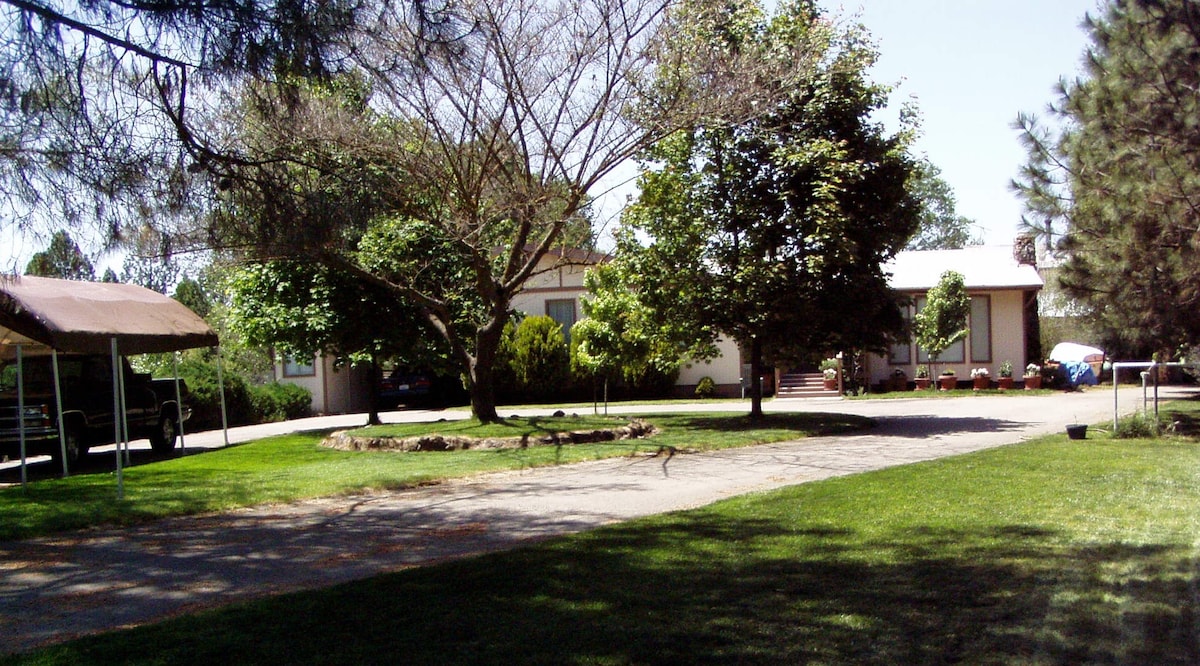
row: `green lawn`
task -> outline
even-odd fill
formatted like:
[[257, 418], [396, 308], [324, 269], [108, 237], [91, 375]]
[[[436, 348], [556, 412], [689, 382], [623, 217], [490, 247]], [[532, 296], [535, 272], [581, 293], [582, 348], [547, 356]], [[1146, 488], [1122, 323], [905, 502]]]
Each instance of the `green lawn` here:
[[[335, 451], [318, 445], [324, 434], [307, 434], [277, 437], [210, 452], [130, 468], [124, 471], [125, 499], [117, 501], [115, 481], [111, 474], [88, 474], [31, 483], [28, 488], [12, 487], [0, 490], [0, 540], [21, 538], [102, 524], [126, 524], [163, 517], [227, 510], [238, 507], [357, 492], [372, 489], [396, 489], [484, 472], [524, 468], [656, 452], [662, 447], [703, 450], [749, 445], [869, 427], [871, 420], [856, 416], [825, 414], [772, 414], [760, 422], [751, 422], [742, 414], [703, 414], [658, 415], [648, 419], [664, 431], [650, 439], [499, 450], [405, 453]], [[381, 433], [460, 432], [494, 436], [625, 424], [630, 417], [515, 420], [504, 426], [485, 426], [470, 422], [445, 422], [379, 429]]]
[[[511, 552], [482, 556], [303, 594], [295, 594], [83, 640], [4, 663], [84, 664], [92, 663], [487, 664], [795, 664], [1076, 664], [1192, 664], [1200, 662], [1197, 549], [1200, 532], [1200, 442], [1186, 438], [1072, 441], [1056, 436], [1003, 448], [740, 497], [701, 509], [640, 520]], [[1200, 403], [1184, 406], [1195, 416]]]

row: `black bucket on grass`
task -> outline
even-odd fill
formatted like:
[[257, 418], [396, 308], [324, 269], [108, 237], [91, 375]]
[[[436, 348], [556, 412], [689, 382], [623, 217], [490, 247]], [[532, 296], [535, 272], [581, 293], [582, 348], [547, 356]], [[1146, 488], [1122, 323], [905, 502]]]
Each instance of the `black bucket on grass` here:
[[1087, 424], [1074, 424], [1065, 426], [1069, 439], [1074, 440], [1081, 440], [1086, 439]]

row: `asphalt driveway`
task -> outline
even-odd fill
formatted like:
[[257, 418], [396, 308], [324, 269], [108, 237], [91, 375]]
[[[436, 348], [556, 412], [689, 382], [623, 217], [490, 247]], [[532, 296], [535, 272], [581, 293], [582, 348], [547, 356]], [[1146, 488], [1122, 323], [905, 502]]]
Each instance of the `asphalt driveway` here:
[[[866, 432], [699, 454], [613, 459], [559, 467], [496, 473], [409, 491], [367, 494], [248, 509], [214, 516], [172, 519], [125, 529], [91, 530], [0, 545], [0, 652], [17, 652], [80, 635], [134, 625], [254, 597], [322, 586], [456, 557], [507, 548], [530, 540], [580, 531], [645, 515], [696, 507], [736, 495], [989, 448], [1052, 432], [1061, 432], [1068, 422], [1099, 423], [1112, 419], [1114, 401], [1111, 389], [1048, 396], [970, 397], [943, 400], [797, 401], [768, 403], [768, 410], [848, 412], [878, 418], [879, 426]], [[361, 425], [363, 416], [305, 420], [230, 431], [233, 443], [283, 431]], [[201, 433], [188, 436], [189, 447], [223, 445], [222, 433]], [[1123, 389], [1118, 404], [1123, 413], [1141, 406], [1141, 390]], [[430, 413], [397, 412], [387, 415], [391, 421], [429, 419]], [[655, 406], [655, 411], [696, 411], [705, 405]], [[717, 408], [732, 411], [740, 407], [720, 402]]]

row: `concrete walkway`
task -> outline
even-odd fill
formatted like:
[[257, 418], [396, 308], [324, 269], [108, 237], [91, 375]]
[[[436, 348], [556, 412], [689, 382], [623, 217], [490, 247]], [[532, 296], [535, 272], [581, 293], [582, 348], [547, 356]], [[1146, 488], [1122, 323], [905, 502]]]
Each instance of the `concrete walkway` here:
[[[861, 414], [878, 419], [879, 427], [857, 434], [818, 438], [702, 454], [614, 459], [559, 467], [490, 474], [415, 490], [324, 499], [249, 509], [214, 516], [172, 519], [125, 529], [92, 530], [18, 542], [0, 542], [0, 653], [18, 652], [85, 634], [136, 625], [245, 599], [332, 584], [450, 558], [507, 548], [529, 540], [576, 532], [640, 516], [695, 507], [740, 494], [1000, 446], [1044, 433], [1061, 432], [1067, 422], [1101, 423], [1113, 417], [1112, 389], [1049, 396], [977, 397], [943, 400], [809, 401], [768, 403], [770, 411], [823, 411]], [[362, 415], [231, 430], [234, 442], [289, 430], [360, 425]], [[1122, 413], [1141, 407], [1141, 392], [1123, 389], [1119, 402]], [[189, 436], [189, 447], [223, 444], [220, 432]], [[430, 413], [396, 412], [386, 420], [430, 419]], [[653, 408], [657, 411], [697, 411], [697, 404]], [[716, 408], [736, 411], [744, 406], [720, 403]]]

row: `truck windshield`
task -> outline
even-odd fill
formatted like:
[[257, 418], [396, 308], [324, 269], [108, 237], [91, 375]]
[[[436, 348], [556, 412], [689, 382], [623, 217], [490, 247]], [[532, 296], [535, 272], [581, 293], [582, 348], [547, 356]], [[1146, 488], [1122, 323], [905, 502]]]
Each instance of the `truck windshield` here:
[[[35, 356], [23, 359], [23, 379], [26, 392], [52, 392], [54, 388], [52, 362], [49, 356]], [[0, 360], [0, 391], [13, 392], [17, 389], [17, 367], [15, 359]], [[64, 383], [77, 382], [82, 370], [82, 359], [78, 357], [66, 356], [60, 358], [59, 368], [60, 378]]]
[[[35, 359], [23, 360], [23, 379], [26, 392], [53, 390], [53, 381], [52, 370], [49, 359]], [[0, 390], [7, 391], [15, 391], [17, 387], [17, 366], [15, 360], [0, 361]]]

